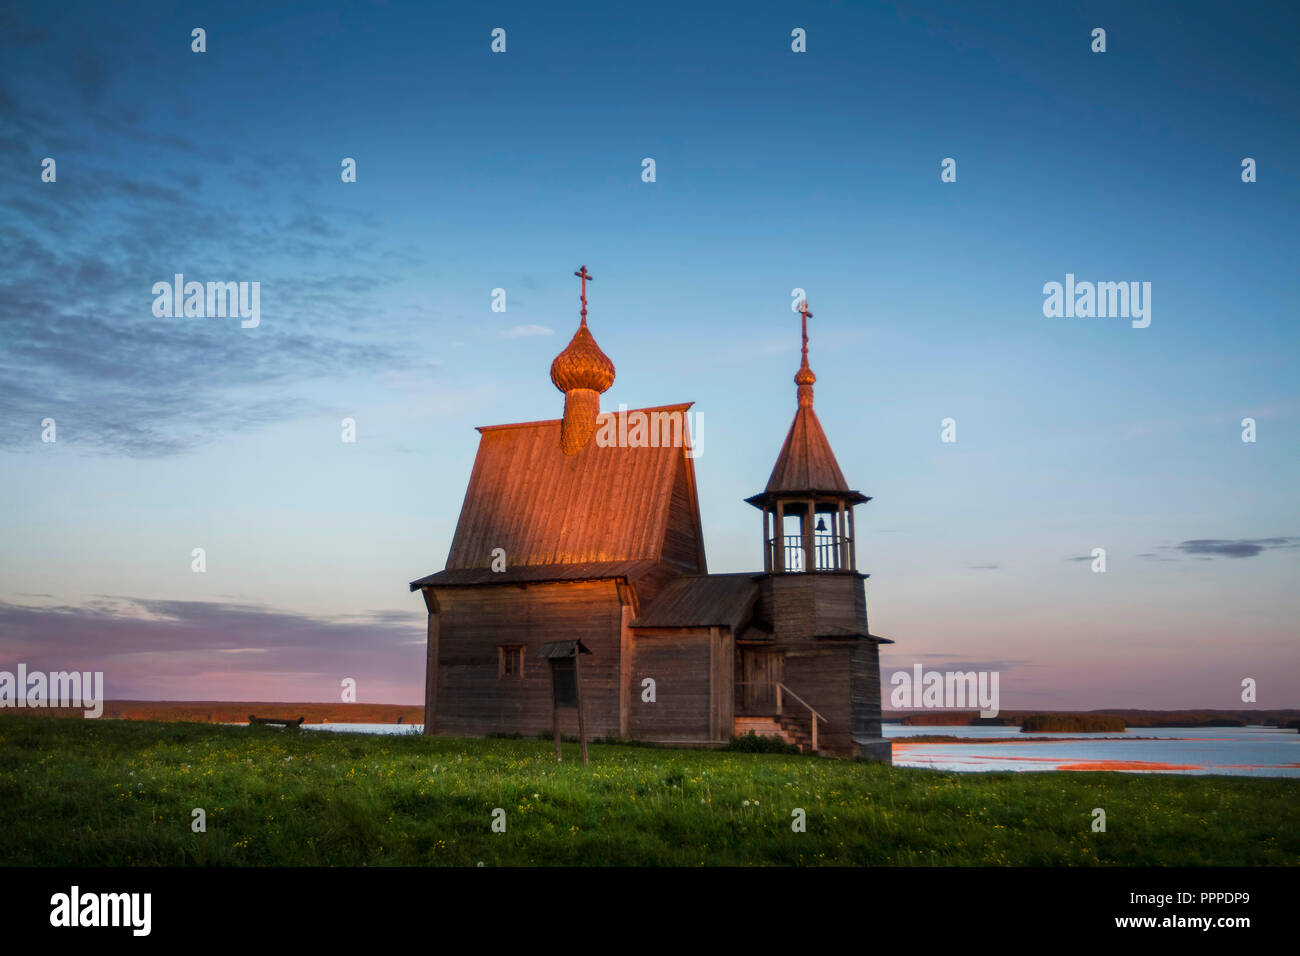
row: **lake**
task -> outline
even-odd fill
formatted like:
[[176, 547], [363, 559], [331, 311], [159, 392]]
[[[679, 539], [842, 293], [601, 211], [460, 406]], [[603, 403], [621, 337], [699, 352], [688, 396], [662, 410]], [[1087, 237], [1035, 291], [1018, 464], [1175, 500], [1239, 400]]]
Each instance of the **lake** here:
[[[909, 726], [887, 723], [883, 725], [884, 736], [893, 740], [894, 765], [963, 771], [1104, 770], [1133, 772], [1300, 777], [1300, 734], [1293, 730], [1259, 727], [1231, 728], [1135, 728], [1123, 733], [1021, 733], [1017, 728], [969, 726]], [[959, 743], [909, 743], [908, 737], [945, 736], [964, 738]]]
[[[991, 771], [1108, 770], [1141, 773], [1217, 774], [1300, 778], [1300, 732], [1260, 727], [1232, 728], [1135, 728], [1123, 733], [1022, 733], [1015, 727], [957, 726], [909, 726], [885, 722], [882, 733], [893, 742], [893, 763], [898, 766], [972, 772]], [[422, 724], [330, 724], [303, 724], [303, 730], [392, 734], [422, 732]], [[909, 742], [908, 737], [943, 736], [962, 738], [961, 742], [931, 743]]]

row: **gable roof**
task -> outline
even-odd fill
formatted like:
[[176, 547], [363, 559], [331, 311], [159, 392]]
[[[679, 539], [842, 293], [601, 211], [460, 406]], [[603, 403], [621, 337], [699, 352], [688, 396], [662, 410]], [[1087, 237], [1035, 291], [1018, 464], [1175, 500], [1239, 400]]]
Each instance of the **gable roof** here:
[[[646, 415], [648, 445], [600, 444], [601, 427], [615, 415], [601, 415], [596, 438], [575, 455], [565, 456], [560, 447], [561, 420], [479, 427], [481, 438], [445, 570], [412, 583], [412, 590], [427, 584], [488, 583], [516, 580], [567, 580], [576, 577], [611, 577], [637, 573], [642, 567], [613, 569], [614, 564], [665, 561], [664, 546], [670, 518], [703, 542], [685, 414], [693, 402], [620, 412]], [[673, 508], [673, 490], [684, 475], [688, 490], [684, 507]], [[492, 554], [503, 548], [507, 571], [491, 573]], [[696, 573], [703, 570], [701, 545], [699, 557], [680, 570]], [[657, 444], [670, 426], [681, 443]]]
[[758, 595], [758, 575], [751, 573], [688, 576], [668, 583], [652, 603], [631, 622], [631, 627], [672, 627], [725, 626], [735, 629], [748, 618]]

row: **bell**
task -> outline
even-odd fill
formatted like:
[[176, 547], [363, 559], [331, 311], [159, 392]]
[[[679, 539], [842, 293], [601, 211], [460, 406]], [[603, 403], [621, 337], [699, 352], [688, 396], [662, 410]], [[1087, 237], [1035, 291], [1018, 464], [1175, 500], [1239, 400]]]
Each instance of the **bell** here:
[[819, 515], [815, 530], [818, 532], [825, 532], [827, 529], [823, 517]]

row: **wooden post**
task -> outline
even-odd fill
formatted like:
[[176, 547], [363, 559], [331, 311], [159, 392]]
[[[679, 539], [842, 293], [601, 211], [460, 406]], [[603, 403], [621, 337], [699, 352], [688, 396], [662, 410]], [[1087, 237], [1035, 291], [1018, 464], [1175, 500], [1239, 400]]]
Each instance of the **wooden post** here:
[[818, 719], [815, 713], [812, 716], [811, 745], [814, 753], [818, 752]]
[[709, 652], [709, 679], [708, 683], [709, 703], [708, 717], [709, 721], [709, 740], [717, 740], [719, 736], [720, 716], [720, 689], [718, 681], [719, 671], [718, 659], [720, 655], [719, 638], [719, 628], [710, 626], [708, 634]]
[[582, 684], [580, 674], [580, 665], [581, 653], [575, 653], [574, 659], [574, 676], [577, 693], [578, 720], [581, 754], [584, 765], [588, 763], [587, 739], [585, 729], [585, 722], [582, 692]]
[[850, 570], [857, 570], [856, 559], [856, 540], [854, 516], [854, 511], [851, 507], [848, 509], [849, 523], [849, 546]]
[[619, 706], [619, 737], [626, 739], [630, 737], [630, 712], [632, 704], [631, 696], [633, 645], [634, 639], [630, 626], [635, 614], [631, 588], [622, 582], [616, 582], [616, 588], [621, 603], [620, 609]]
[[426, 678], [423, 735], [433, 735], [437, 728], [437, 700], [439, 641], [439, 606], [432, 589], [426, 587], [422, 589], [428, 612], [426, 659]]
[[769, 533], [770, 523], [770, 512], [766, 504], [763, 507], [763, 548], [765, 567], [765, 571], [770, 573], [773, 569], [773, 560], [772, 551], [774, 543]]
[[845, 554], [844, 533], [846, 529], [844, 525], [844, 498], [840, 498], [835, 507], [835, 571], [843, 571], [846, 563], [845, 558], [849, 556]]
[[[553, 721], [554, 745], [557, 762], [562, 762], [561, 740], [561, 736], [559, 724], [559, 707], [553, 691]], [[555, 678], [554, 671], [552, 674], [552, 681], [554, 686]]]
[[816, 571], [815, 538], [815, 523], [816, 519], [815, 500], [810, 498], [807, 504], [807, 511], [802, 529], [802, 537], [804, 552], [804, 571]]
[[774, 546], [776, 563], [775, 570], [779, 573], [786, 571], [785, 562], [784, 502], [778, 500], [776, 514], [776, 527], [774, 535]]

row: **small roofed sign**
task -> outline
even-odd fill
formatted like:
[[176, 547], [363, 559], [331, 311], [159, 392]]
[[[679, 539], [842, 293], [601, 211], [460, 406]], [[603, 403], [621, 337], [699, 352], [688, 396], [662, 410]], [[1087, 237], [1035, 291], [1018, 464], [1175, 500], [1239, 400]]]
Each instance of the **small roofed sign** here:
[[543, 645], [537, 657], [548, 661], [551, 669], [553, 692], [553, 723], [555, 747], [557, 760], [561, 760], [561, 738], [559, 724], [559, 707], [572, 707], [577, 709], [581, 753], [584, 764], [588, 762], [584, 715], [582, 705], [580, 669], [580, 655], [590, 655], [591, 651], [579, 640], [549, 642]]

